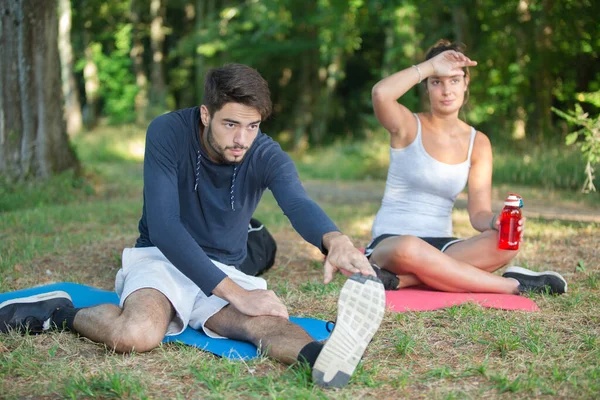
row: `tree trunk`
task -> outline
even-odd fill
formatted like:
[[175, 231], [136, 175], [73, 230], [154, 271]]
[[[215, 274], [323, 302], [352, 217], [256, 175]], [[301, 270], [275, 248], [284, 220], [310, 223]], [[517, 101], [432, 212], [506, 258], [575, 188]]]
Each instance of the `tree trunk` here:
[[139, 124], [143, 124], [146, 120], [148, 104], [148, 92], [147, 85], [148, 81], [146, 72], [144, 68], [144, 62], [143, 57], [145, 50], [142, 38], [142, 32], [141, 21], [139, 11], [139, 0], [131, 0], [130, 11], [132, 26], [132, 32], [133, 44], [130, 52], [130, 56], [133, 62], [134, 70], [136, 78], [136, 83], [139, 89], [134, 101], [135, 105], [136, 121]]
[[68, 134], [71, 135], [78, 133], [82, 127], [82, 114], [79, 93], [73, 70], [73, 51], [71, 41], [71, 5], [70, 0], [59, 0], [59, 27], [58, 46], [60, 54], [62, 89], [65, 102], [65, 108], [64, 112]]
[[320, 76], [321, 82], [321, 89], [317, 100], [315, 112], [316, 117], [312, 122], [312, 138], [317, 145], [321, 145], [326, 135], [329, 122], [332, 118], [332, 105], [334, 101], [334, 93], [339, 81], [338, 73], [343, 67], [341, 50], [337, 50], [332, 56], [329, 65], [322, 65], [321, 70], [326, 72]]
[[312, 93], [311, 76], [311, 50], [307, 50], [301, 60], [300, 77], [299, 94], [295, 106], [293, 131], [294, 129], [293, 142], [293, 151], [296, 153], [303, 153], [308, 147], [308, 129], [312, 122], [313, 115], [311, 111], [311, 106], [313, 98]]
[[396, 35], [393, 18], [383, 30], [385, 34], [383, 58], [382, 61], [381, 73], [380, 76], [382, 79], [387, 77], [394, 73], [394, 56], [393, 51], [395, 44], [396, 39]]
[[164, 76], [164, 70], [163, 63], [164, 55], [163, 51], [165, 38], [164, 25], [166, 14], [165, 0], [151, 0], [150, 7], [150, 13], [152, 18], [150, 32], [152, 55], [151, 74], [150, 97], [150, 111], [152, 115], [147, 116], [151, 119], [166, 110], [166, 86]]
[[539, 36], [535, 43], [537, 48], [540, 59], [539, 68], [536, 74], [536, 78], [534, 81], [536, 98], [535, 119], [537, 127], [535, 132], [537, 141], [540, 142], [549, 137], [553, 133], [552, 114], [551, 110], [553, 97], [552, 89], [554, 85], [553, 75], [550, 69], [552, 65], [550, 56], [552, 36], [551, 35], [552, 29], [549, 24], [545, 23], [539, 28]]
[[470, 48], [470, 43], [466, 43], [469, 41], [470, 37], [468, 37], [469, 28], [468, 25], [468, 17], [463, 4], [458, 5], [453, 5], [452, 10], [453, 29], [455, 36], [455, 40], [466, 45]]
[[[197, 104], [202, 104], [203, 100], [204, 80], [205, 69], [204, 62], [204, 56], [196, 52], [195, 61], [195, 95]], [[205, 22], [205, 0], [196, 0], [195, 14], [196, 12], [195, 36], [199, 38]], [[200, 39], [198, 39], [197, 45], [200, 45]]]
[[[516, 41], [515, 52], [516, 62], [522, 71], [527, 71], [527, 58], [530, 51], [530, 40], [528, 40], [528, 30], [532, 25], [528, 2], [522, 0], [516, 8], [516, 14], [518, 23], [515, 28]], [[509, 114], [507, 120], [513, 120], [512, 133], [512, 139], [519, 140], [524, 140], [527, 135], [527, 123], [528, 117], [526, 109], [527, 107], [527, 100], [523, 96], [519, 95], [514, 98], [514, 116]], [[530, 80], [526, 79], [522, 84], [524, 87], [520, 88], [520, 92], [525, 93], [531, 93]]]
[[541, 7], [537, 13], [533, 26], [534, 32], [529, 39], [533, 42], [532, 47], [532, 54], [535, 55], [534, 62], [530, 67], [531, 74], [533, 106], [528, 123], [527, 133], [528, 137], [532, 138], [538, 142], [542, 141], [550, 135], [553, 130], [551, 105], [552, 106], [553, 95], [552, 91], [554, 80], [553, 75], [550, 69], [552, 66], [552, 56], [550, 55], [552, 46], [552, 27], [548, 22], [548, 11], [552, 6], [551, 0], [544, 0]]
[[[193, 106], [198, 104], [196, 100], [197, 90], [195, 83], [197, 74], [195, 62], [196, 58], [196, 53], [195, 48], [190, 52], [182, 52], [178, 58], [178, 66], [174, 69], [180, 71], [179, 74], [185, 74], [185, 78], [186, 83], [183, 87], [179, 84], [173, 86], [167, 83], [170, 93], [176, 101], [175, 106], [178, 108], [184, 108]], [[197, 10], [196, 0], [187, 0], [184, 7], [185, 13], [185, 19], [180, 29], [186, 37], [196, 38], [196, 29], [198, 21], [196, 14]]]
[[58, 28], [56, 0], [35, 1], [29, 0], [0, 0], [0, 93], [0, 175], [10, 181], [23, 180], [29, 178], [46, 178], [55, 173], [72, 168], [78, 168], [79, 164], [68, 142], [62, 110], [62, 95], [57, 41]]
[[100, 85], [98, 73], [98, 69], [93, 58], [92, 42], [90, 43], [89, 33], [85, 30], [83, 34], [85, 49], [85, 60], [86, 60], [83, 72], [85, 85], [86, 112], [84, 118], [85, 123], [88, 128], [91, 128], [95, 126], [97, 122], [99, 111], [99, 89]]

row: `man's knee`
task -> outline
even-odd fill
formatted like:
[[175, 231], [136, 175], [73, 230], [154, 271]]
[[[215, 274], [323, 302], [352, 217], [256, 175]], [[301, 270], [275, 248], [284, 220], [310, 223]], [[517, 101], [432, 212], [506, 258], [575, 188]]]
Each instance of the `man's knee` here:
[[116, 352], [129, 352], [133, 351], [140, 352], [144, 352], [149, 351], [157, 347], [162, 341], [166, 333], [166, 329], [150, 321], [133, 321], [125, 318], [116, 324], [112, 332], [110, 345]]

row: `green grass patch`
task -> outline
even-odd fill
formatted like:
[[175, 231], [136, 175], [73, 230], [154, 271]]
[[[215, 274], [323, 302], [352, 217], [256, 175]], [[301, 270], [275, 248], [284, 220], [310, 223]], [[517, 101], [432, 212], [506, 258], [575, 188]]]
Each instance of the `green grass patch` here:
[[105, 372], [87, 376], [77, 376], [69, 378], [65, 383], [62, 392], [65, 397], [75, 400], [83, 397], [115, 399], [129, 398], [136, 399], [146, 399], [148, 398], [140, 381], [127, 373], [115, 372]]
[[68, 171], [61, 174], [54, 176], [43, 182], [38, 182], [32, 181], [14, 184], [0, 184], [0, 213], [23, 209], [41, 207], [56, 204], [65, 204], [79, 200], [84, 200], [90, 197], [94, 194], [94, 189], [91, 183], [91, 176], [76, 176], [72, 171]]

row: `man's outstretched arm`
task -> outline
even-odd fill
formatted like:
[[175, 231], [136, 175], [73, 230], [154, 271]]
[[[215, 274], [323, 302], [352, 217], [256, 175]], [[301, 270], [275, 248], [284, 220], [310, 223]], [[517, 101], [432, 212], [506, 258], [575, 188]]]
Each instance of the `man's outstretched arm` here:
[[342, 269], [352, 273], [360, 273], [363, 275], [369, 275], [376, 276], [375, 272], [364, 254], [354, 246], [349, 237], [338, 231], [333, 231], [323, 235], [322, 243], [327, 255], [324, 266], [324, 283], [327, 284], [333, 279], [334, 273], [338, 270]]
[[271, 164], [267, 169], [270, 173], [268, 185], [279, 205], [292, 224], [295, 230], [307, 241], [317, 247], [327, 256], [324, 267], [324, 282], [329, 283], [333, 278], [334, 272], [341, 269], [353, 273], [359, 272], [364, 275], [376, 275], [364, 254], [353, 245], [349, 237], [343, 234], [326, 214], [308, 195], [299, 180], [296, 168], [289, 156], [281, 150], [279, 154], [275, 154], [270, 160]]

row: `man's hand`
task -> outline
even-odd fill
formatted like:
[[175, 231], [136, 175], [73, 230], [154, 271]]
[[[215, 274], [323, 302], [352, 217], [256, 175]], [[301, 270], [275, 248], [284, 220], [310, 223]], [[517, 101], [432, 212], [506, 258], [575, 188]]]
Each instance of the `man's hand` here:
[[285, 306], [282, 302], [272, 290], [262, 290], [258, 289], [256, 290], [246, 291], [245, 295], [230, 302], [231, 306], [232, 305], [245, 315], [254, 316], [263, 316], [265, 315], [279, 317], [289, 319], [289, 315]]
[[323, 246], [328, 252], [324, 267], [324, 283], [328, 284], [333, 278], [334, 273], [338, 270], [342, 269], [351, 273], [355, 273], [359, 272], [363, 275], [369, 275], [376, 276], [369, 262], [363, 253], [356, 249], [349, 238], [340, 232], [329, 232], [324, 235], [322, 240]]
[[272, 290], [264, 290], [260, 289], [252, 290], [247, 290], [234, 283], [230, 278], [226, 277], [215, 288], [211, 293], [226, 300], [233, 306], [245, 315], [252, 316], [274, 316], [289, 319], [289, 315], [285, 306]]

